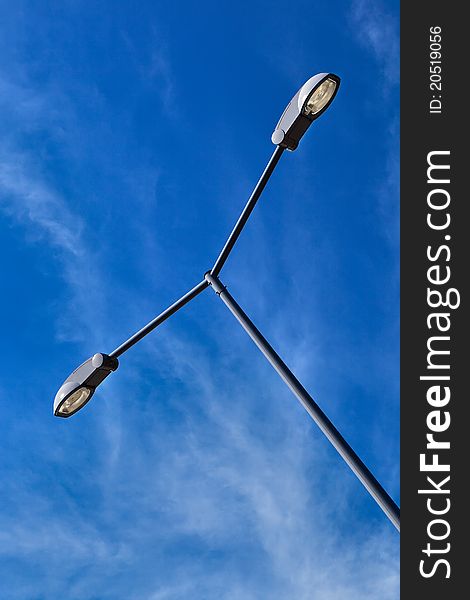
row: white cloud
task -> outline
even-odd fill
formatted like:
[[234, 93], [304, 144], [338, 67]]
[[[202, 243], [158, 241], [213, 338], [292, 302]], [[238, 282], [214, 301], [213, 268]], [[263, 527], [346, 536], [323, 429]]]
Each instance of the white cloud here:
[[0, 151], [0, 209], [14, 222], [22, 228], [29, 243], [44, 244], [52, 248], [58, 261], [66, 287], [60, 290], [59, 297], [69, 296], [58, 324], [58, 335], [61, 340], [80, 341], [93, 338], [97, 343], [101, 338], [97, 325], [103, 306], [102, 279], [96, 268], [96, 259], [89, 249], [85, 236], [86, 225], [82, 217], [71, 210], [65, 201], [43, 178], [38, 167], [32, 163], [29, 155], [3, 147]]
[[62, 200], [42, 181], [32, 175], [32, 170], [24, 155], [8, 153], [4, 152], [0, 159], [0, 184], [2, 208], [11, 217], [16, 221], [27, 227], [30, 235], [40, 238], [45, 237], [46, 243], [76, 258], [83, 254], [83, 240], [82, 236], [83, 222], [79, 216], [73, 215]]
[[[49, 443], [67, 453], [76, 441], [93, 447], [96, 464], [89, 466], [90, 458], [80, 461], [90, 470], [81, 476], [93, 482], [94, 510], [85, 510], [75, 492], [80, 489], [80, 476], [60, 496], [66, 510], [61, 513], [44, 488], [36, 487], [34, 478], [26, 478], [7, 490], [9, 502], [20, 507], [0, 520], [0, 554], [24, 563], [31, 561], [40, 571], [33, 594], [77, 599], [131, 597], [153, 600], [179, 600], [186, 597], [232, 600], [268, 599], [325, 600], [390, 600], [398, 595], [396, 533], [387, 522], [375, 528], [361, 525], [361, 535], [350, 535], [346, 526], [359, 488], [355, 479], [344, 477], [344, 466], [326, 450], [326, 442], [299, 408], [290, 408], [296, 400], [280, 388], [275, 377], [268, 377], [265, 364], [241, 352], [236, 359], [220, 345], [219, 373], [215, 372], [203, 343], [163, 328], [145, 347], [145, 362], [137, 349], [118, 385], [112, 382], [103, 390], [102, 412], [80, 439], [57, 430], [52, 441], [43, 433], [37, 469], [54, 480], [55, 471], [66, 459], [47, 450]], [[119, 289], [120, 281], [111, 281], [87, 243], [87, 216], [79, 214], [43, 174], [40, 161], [10, 139], [0, 149], [0, 194], [2, 210], [24, 230], [28, 240], [54, 250], [68, 291], [63, 303], [67, 322], [61, 321], [62, 338], [102, 342], [111, 330], [103, 315], [111, 301], [107, 288]], [[159, 422], [159, 386], [148, 382], [145, 367], [153, 363], [176, 384], [171, 398], [160, 400], [176, 418]], [[54, 103], [53, 97], [46, 100], [27, 87], [14, 86], [16, 97], [22, 97], [18, 110], [39, 120]], [[312, 352], [292, 345], [292, 338], [275, 322], [277, 336], [298, 365], [314, 364]], [[144, 302], [130, 291], [120, 299], [132, 308], [131, 322]], [[214, 334], [207, 332], [208, 342], [217, 346], [218, 317], [213, 317]], [[160, 62], [152, 62], [156, 75], [170, 80]], [[32, 597], [31, 590], [20, 589], [11, 599]], [[179, 549], [178, 565], [171, 564], [171, 552]], [[365, 24], [375, 49], [381, 46]], [[139, 259], [150, 264], [154, 256], [142, 255]], [[132, 382], [132, 394], [126, 392], [126, 381]], [[73, 326], [84, 332], [74, 339]], [[249, 562], [256, 553], [257, 565]]]
[[[264, 368], [249, 364], [249, 359], [230, 359], [222, 373], [214, 373], [209, 362], [197, 348], [169, 334], [161, 336], [152, 345], [147, 359], [158, 364], [164, 356], [174, 376], [185, 382], [180, 396], [173, 399], [178, 421], [160, 423], [153, 412], [158, 405], [158, 389], [138, 412], [150, 431], [145, 439], [130, 438], [121, 456], [125, 469], [132, 469], [137, 489], [127, 489], [126, 503], [130, 503], [138, 514], [153, 514], [156, 534], [164, 547], [179, 538], [201, 547], [199, 558], [181, 557], [181, 570], [159, 580], [153, 598], [178, 599], [190, 588], [196, 597], [237, 599], [257, 597], [312, 599], [397, 598], [398, 580], [396, 552], [396, 533], [388, 522], [362, 528], [362, 541], [347, 533], [348, 522], [355, 519], [350, 506], [352, 496], [365, 493], [353, 477], [344, 477], [344, 466], [326, 450], [326, 442], [300, 409], [296, 410], [294, 398], [287, 392], [280, 394], [275, 377], [267, 377]], [[212, 568], [208, 573], [204, 555], [224, 551], [230, 556], [249, 552], [256, 548], [259, 563], [245, 580], [241, 576], [243, 561], [230, 572], [224, 567], [219, 576]], [[135, 451], [130, 464], [124, 458], [130, 445]], [[246, 382], [240, 381], [239, 372], [245, 372]]]
[[388, 13], [386, 9], [379, 0], [353, 0], [351, 11], [352, 21], [355, 33], [360, 43], [371, 50], [378, 61], [382, 65], [384, 77], [388, 85], [397, 85], [399, 77], [399, 27], [398, 20]]

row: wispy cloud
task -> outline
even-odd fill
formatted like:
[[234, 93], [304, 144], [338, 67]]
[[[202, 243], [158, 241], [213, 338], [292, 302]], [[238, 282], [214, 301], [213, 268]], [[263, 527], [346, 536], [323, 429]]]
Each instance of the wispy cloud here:
[[59, 250], [75, 257], [79, 257], [83, 252], [83, 221], [79, 216], [73, 215], [67, 207], [42, 180], [35, 178], [25, 156], [8, 153], [8, 157], [0, 155], [0, 180], [2, 203], [3, 210], [18, 223], [25, 226], [32, 235], [36, 234], [39, 238], [44, 237], [46, 243]]
[[[276, 379], [260, 365], [250, 365], [246, 360], [227, 357], [226, 369], [217, 375], [211, 368], [211, 363], [201, 350], [174, 336], [164, 334], [147, 349], [157, 365], [163, 360], [172, 368], [166, 375], [179, 378], [184, 389], [171, 403], [178, 416], [175, 422], [159, 422], [159, 416], [152, 416], [159, 402], [157, 389], [145, 401], [139, 416], [145, 417], [150, 433], [144, 439], [134, 440], [134, 455], [124, 469], [132, 469], [139, 489], [126, 489], [126, 499], [139, 515], [153, 514], [160, 541], [165, 547], [181, 537], [197, 549], [198, 559], [191, 555], [180, 557], [180, 567], [174, 580], [170, 577], [160, 584], [152, 598], [179, 599], [188, 588], [197, 596], [210, 598], [293, 597], [303, 599], [396, 598], [398, 579], [395, 552], [395, 533], [386, 522], [377, 530], [365, 527], [361, 543], [347, 533], [351, 498], [360, 491], [353, 476], [346, 479], [338, 473], [344, 468], [326, 446], [323, 438], [300, 410], [292, 410], [295, 401], [288, 392], [280, 394]], [[219, 576], [211, 568], [208, 574], [204, 556], [216, 556], [220, 551], [233, 557], [233, 572], [221, 565]], [[253, 572], [249, 568], [249, 557], [255, 547], [264, 557]], [[149, 454], [155, 457], [150, 466], [144, 457]], [[341, 532], [336, 525], [342, 521], [346, 530]], [[239, 372], [244, 372], [246, 383], [240, 381]], [[244, 579], [239, 576], [245, 568], [249, 573]], [[240, 553], [248, 553], [245, 559], [235, 558]]]
[[391, 15], [384, 5], [378, 0], [353, 0], [351, 11], [352, 22], [357, 38], [365, 47], [371, 50], [382, 67], [384, 77], [388, 85], [397, 85], [399, 77], [399, 23], [396, 15]]
[[55, 251], [66, 287], [72, 296], [67, 306], [71, 320], [75, 322], [75, 326], [61, 318], [58, 333], [59, 337], [71, 341], [81, 341], [92, 335], [98, 341], [100, 337], [96, 326], [103, 300], [101, 287], [102, 281], [95, 267], [95, 263], [86, 241], [86, 225], [81, 216], [73, 212], [64, 200], [44, 179], [25, 153], [19, 153], [3, 147], [0, 151], [0, 208], [18, 225], [22, 227], [29, 242], [44, 244], [51, 247]]
[[[9, 562], [34, 569], [35, 585], [19, 584], [8, 596], [13, 600], [42, 596], [88, 600], [92, 597], [167, 600], [194, 598], [234, 600], [269, 599], [324, 600], [391, 600], [398, 595], [396, 534], [388, 524], [369, 526], [359, 522], [360, 536], [348, 529], [349, 516], [359, 491], [354, 477], [344, 474], [344, 467], [287, 391], [283, 390], [262, 360], [258, 362], [237, 346], [244, 334], [231, 325], [230, 317], [211, 310], [203, 340], [189, 332], [165, 328], [129, 357], [117, 380], [110, 378], [94, 401], [97, 416], [68, 429], [41, 425], [35, 432], [36, 452], [26, 458], [23, 476], [5, 487], [4, 513], [0, 519], [0, 554]], [[93, 245], [90, 220], [48, 177], [44, 162], [30, 150], [13, 126], [0, 147], [0, 207], [25, 236], [25, 241], [50, 250], [65, 287], [58, 329], [62, 340], [100, 344], [116, 334], [116, 326], [106, 315], [108, 307], [117, 303], [123, 329], [151, 310], [151, 300], [145, 301], [116, 275], [108, 272], [105, 259]], [[21, 83], [8, 83], [9, 114], [32, 130], [41, 121], [61, 135], [60, 119], [53, 108], [58, 102], [69, 110], [61, 116], [69, 125], [75, 121], [72, 100], [36, 89], [24, 73]], [[259, 301], [255, 310], [272, 324], [273, 335], [294, 366], [311, 377], [320, 359], [283, 324], [276, 309]], [[170, 67], [157, 52], [143, 63], [162, 85], [162, 102], [170, 102], [173, 92]], [[136, 251], [130, 266], [140, 261], [151, 269], [157, 244], [141, 245], [135, 235]], [[153, 223], [142, 220], [134, 229], [147, 240], [151, 240]], [[232, 278], [249, 292], [250, 279], [241, 268]], [[137, 190], [141, 176], [129, 168], [124, 177]], [[102, 157], [108, 174], [117, 176], [120, 166]], [[100, 128], [88, 135], [99, 140]], [[308, 317], [300, 325], [314, 328]], [[203, 305], [194, 314], [207, 316]], [[83, 150], [77, 143], [77, 160]], [[153, 184], [145, 182], [146, 194]]]
[[166, 38], [159, 29], [156, 23], [148, 23], [138, 40], [132, 36], [125, 28], [121, 28], [119, 34], [126, 48], [134, 70], [139, 77], [139, 92], [153, 90], [158, 98], [167, 118], [182, 117], [185, 111], [181, 106], [177, 107], [178, 96], [176, 89], [176, 83], [171, 65], [170, 52]]

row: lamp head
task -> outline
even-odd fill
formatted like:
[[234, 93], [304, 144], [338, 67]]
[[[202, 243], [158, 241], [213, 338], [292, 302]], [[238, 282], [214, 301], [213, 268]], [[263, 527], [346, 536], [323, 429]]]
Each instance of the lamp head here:
[[311, 123], [325, 112], [335, 97], [340, 84], [340, 77], [330, 73], [321, 73], [311, 78], [300, 88], [286, 108], [279, 121], [272, 135], [272, 143], [288, 149], [292, 151], [296, 149], [300, 140], [307, 130]]
[[111, 372], [116, 370], [119, 364], [117, 358], [111, 357], [105, 354], [98, 353], [86, 361], [75, 370], [64, 382], [57, 393], [54, 400], [54, 415], [60, 417], [67, 418], [79, 411], [91, 398], [96, 388]]

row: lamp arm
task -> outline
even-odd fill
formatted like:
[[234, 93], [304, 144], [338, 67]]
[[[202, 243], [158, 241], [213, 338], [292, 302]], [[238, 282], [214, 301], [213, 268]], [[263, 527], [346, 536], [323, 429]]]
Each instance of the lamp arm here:
[[227, 240], [214, 265], [210, 271], [212, 275], [217, 276], [220, 272], [247, 221], [277, 164], [285, 148], [277, 145], [266, 167], [247, 202], [234, 227]]
[[162, 312], [146, 325], [113, 351], [108, 356], [117, 358], [166, 320], [181, 308], [197, 296], [209, 286], [209, 283], [204, 279], [192, 289]]
[[[257, 202], [277, 164], [285, 148], [277, 145], [267, 165], [237, 221], [214, 265], [210, 272], [217, 277], [220, 272]], [[120, 356], [157, 327], [200, 293], [209, 286], [209, 282], [205, 279], [161, 313], [112, 352], [108, 356], [116, 358]]]

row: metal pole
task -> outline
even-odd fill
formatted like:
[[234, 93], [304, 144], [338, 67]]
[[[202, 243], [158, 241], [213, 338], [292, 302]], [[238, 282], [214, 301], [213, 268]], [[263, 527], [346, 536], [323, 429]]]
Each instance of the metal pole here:
[[284, 148], [277, 146], [272, 155], [264, 171], [254, 189], [250, 197], [223, 248], [211, 271], [212, 275], [217, 276], [220, 272], [247, 221], [267, 183], [283, 152]]
[[186, 294], [161, 313], [135, 334], [108, 355], [117, 358], [162, 323], [186, 304], [198, 295], [210, 285], [205, 279]]
[[242, 326], [267, 359], [285, 382], [342, 457], [378, 504], [396, 528], [400, 532], [400, 511], [397, 505], [350, 446], [291, 371], [251, 321], [218, 278], [209, 272], [204, 277]]

